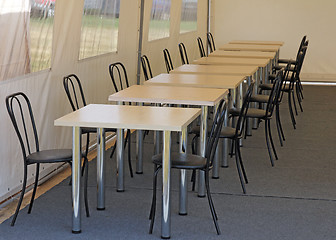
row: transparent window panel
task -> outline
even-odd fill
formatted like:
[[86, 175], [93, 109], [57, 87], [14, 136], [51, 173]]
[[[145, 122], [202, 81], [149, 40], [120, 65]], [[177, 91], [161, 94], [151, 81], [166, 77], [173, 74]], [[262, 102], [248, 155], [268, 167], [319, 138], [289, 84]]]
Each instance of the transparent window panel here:
[[153, 0], [152, 5], [150, 21], [149, 26], [149, 31], [148, 40], [150, 41], [167, 37], [169, 37], [170, 25], [170, 14], [171, 0]]
[[180, 33], [183, 33], [197, 30], [197, 0], [182, 0], [181, 20], [180, 25]]
[[84, 10], [82, 18], [81, 37], [79, 59], [82, 59], [99, 55], [103, 54], [117, 51], [118, 41], [119, 11], [120, 13], [120, 0], [84, 0]]

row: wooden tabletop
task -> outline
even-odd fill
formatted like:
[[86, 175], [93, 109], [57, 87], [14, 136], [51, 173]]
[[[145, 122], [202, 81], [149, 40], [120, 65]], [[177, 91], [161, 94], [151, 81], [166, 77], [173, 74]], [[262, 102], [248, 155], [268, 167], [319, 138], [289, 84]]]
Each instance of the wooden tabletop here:
[[252, 51], [231, 51], [217, 50], [209, 54], [209, 57], [215, 57], [234, 58], [242, 58], [267, 59], [274, 59], [276, 54], [276, 52], [270, 52]]
[[191, 105], [206, 106], [213, 106], [216, 104], [228, 94], [228, 89], [200, 88], [185, 87], [171, 86], [139, 85], [134, 85], [132, 86], [109, 96], [108, 100], [111, 101], [136, 102], [149, 103], [156, 103], [179, 104]]
[[217, 75], [239, 75], [250, 76], [254, 74], [258, 69], [258, 66], [231, 66], [225, 65], [221, 66], [217, 65], [202, 65], [186, 64], [176, 68], [169, 73], [172, 74], [177, 74], [175, 73], [182, 74], [191, 74], [189, 73], [196, 74]]
[[70, 113], [54, 121], [54, 126], [69, 126], [101, 128], [122, 128], [146, 130], [167, 131], [181, 131], [200, 115], [200, 109], [192, 108], [155, 107], [149, 106], [110, 105], [96, 104], [91, 104], [76, 111]]
[[193, 64], [206, 65], [226, 65], [245, 66], [253, 66], [264, 67], [268, 65], [270, 61], [270, 59], [265, 59], [267, 58], [262, 59], [258, 58], [233, 58], [215, 57], [204, 57], [193, 61]]
[[220, 50], [239, 51], [256, 51], [273, 52], [277, 52], [280, 48], [280, 46], [278, 45], [262, 45], [244, 44], [225, 44], [219, 47]]
[[245, 75], [212, 75], [190, 74], [161, 74], [149, 80], [144, 83], [145, 85], [174, 86], [184, 87], [203, 88], [211, 88], [230, 89], [234, 89], [246, 78]]
[[282, 41], [268, 41], [252, 40], [234, 40], [229, 42], [231, 44], [247, 44], [264, 45], [276, 45], [283, 46], [284, 44], [284, 42]]

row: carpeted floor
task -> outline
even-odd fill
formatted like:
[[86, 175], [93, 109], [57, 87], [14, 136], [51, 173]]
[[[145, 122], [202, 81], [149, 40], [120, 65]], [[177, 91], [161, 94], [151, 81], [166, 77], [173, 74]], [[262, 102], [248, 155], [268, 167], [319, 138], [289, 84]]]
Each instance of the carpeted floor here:
[[[246, 196], [242, 193], [233, 159], [229, 160], [230, 168], [220, 168], [220, 180], [212, 179], [210, 184], [222, 234], [217, 237], [206, 198], [198, 198], [197, 193], [189, 191], [188, 199], [188, 216], [178, 216], [178, 171], [172, 171], [172, 214], [171, 227], [173, 239], [275, 240], [295, 239], [309, 240], [336, 239], [336, 164], [335, 160], [336, 134], [336, 105], [333, 101], [336, 91], [336, 87], [305, 86], [304, 112], [297, 116], [297, 130], [292, 129], [286, 101], [281, 106], [281, 113], [286, 139], [284, 147], [280, 147], [274, 125], [273, 133], [279, 158], [272, 169], [266, 148], [263, 123], [258, 130], [253, 130], [253, 136], [245, 140], [242, 154], [249, 179]], [[160, 197], [158, 203], [157, 215], [153, 235], [148, 234], [149, 222], [148, 217], [151, 200], [153, 167], [150, 158], [153, 152], [151, 135], [145, 139], [145, 152], [144, 175], [136, 175], [131, 180], [127, 167], [125, 181], [126, 191], [122, 193], [115, 192], [115, 158], [106, 160], [106, 211], [96, 211], [96, 168], [95, 161], [90, 162], [89, 190], [90, 218], [86, 218], [82, 210], [82, 233], [77, 235], [71, 233], [72, 216], [71, 207], [71, 188], [66, 180], [49, 191], [36, 200], [31, 214], [27, 215], [27, 207], [20, 212], [15, 227], [10, 227], [10, 219], [0, 225], [0, 239], [160, 239]], [[173, 148], [178, 149], [176, 143]]]

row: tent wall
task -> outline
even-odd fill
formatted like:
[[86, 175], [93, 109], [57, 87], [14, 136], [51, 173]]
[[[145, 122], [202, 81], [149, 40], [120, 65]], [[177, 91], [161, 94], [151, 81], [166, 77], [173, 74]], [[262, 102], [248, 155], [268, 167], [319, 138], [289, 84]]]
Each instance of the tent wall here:
[[307, 80], [325, 80], [336, 81], [336, 59], [334, 41], [336, 34], [334, 30], [334, 24], [336, 21], [336, 15], [333, 13], [336, 8], [336, 1], [332, 0], [318, 1], [294, 0], [252, 0], [248, 1], [242, 0], [212, 0], [212, 11], [214, 15], [212, 23], [212, 28], [216, 42], [218, 46], [231, 40], [240, 40], [244, 39], [255, 40], [282, 40], [286, 44], [281, 48], [280, 57], [291, 58], [295, 58], [299, 43], [303, 35], [307, 35], [309, 41], [309, 45], [302, 73], [302, 79]]
[[[118, 53], [111, 53], [78, 61], [81, 25], [81, 19], [83, 12], [84, 0], [71, 1], [67, 0], [57, 0], [55, 10], [53, 40], [53, 52], [51, 62], [51, 69], [18, 77], [0, 82], [0, 132], [1, 130], [0, 141], [1, 166], [0, 171], [0, 201], [4, 200], [20, 190], [23, 176], [23, 167], [21, 149], [5, 108], [5, 97], [13, 92], [22, 91], [30, 98], [34, 113], [40, 140], [40, 149], [57, 148], [71, 148], [72, 138], [71, 128], [55, 127], [53, 124], [54, 120], [72, 111], [63, 89], [62, 80], [65, 75], [72, 73], [77, 74], [81, 80], [85, 94], [86, 99], [88, 103], [108, 103], [107, 99], [108, 95], [114, 92], [108, 72], [108, 65], [113, 62], [120, 61], [125, 64], [131, 86], [136, 83], [137, 53], [140, 4], [140, 0], [121, 0], [118, 42]], [[147, 42], [149, 17], [152, 0], [145, 0], [144, 38], [143, 49], [150, 59], [154, 75], [165, 72], [162, 49], [166, 47], [170, 49], [175, 66], [180, 65], [177, 44], [181, 41], [185, 42], [190, 60], [198, 54], [196, 39], [198, 35], [205, 37], [206, 29], [206, 0], [198, 0], [198, 31], [179, 35], [180, 7], [182, 0], [172, 0], [170, 38]], [[44, 165], [41, 171], [41, 178], [58, 167], [54, 165]], [[28, 183], [33, 182], [34, 169], [30, 168], [28, 176]]]

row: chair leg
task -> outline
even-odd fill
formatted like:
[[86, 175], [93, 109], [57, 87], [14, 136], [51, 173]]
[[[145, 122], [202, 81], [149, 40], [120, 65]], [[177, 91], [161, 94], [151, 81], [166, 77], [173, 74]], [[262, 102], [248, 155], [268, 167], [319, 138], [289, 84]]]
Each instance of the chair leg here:
[[236, 164], [236, 165], [238, 173], [238, 174], [240, 181], [242, 189], [244, 194], [246, 194], [246, 191], [244, 182], [240, 167], [239, 162], [238, 150], [239, 146], [239, 140], [237, 140], [239, 139], [235, 140], [236, 156], [235, 154]]
[[[88, 132], [87, 135], [87, 139], [86, 143], [85, 154], [84, 156], [86, 157], [88, 156], [89, 144], [89, 136], [90, 136]], [[82, 169], [82, 173], [81, 173], [83, 177], [84, 173], [84, 170], [86, 166], [86, 161], [84, 161], [83, 164]]]
[[34, 201], [37, 188], [38, 184], [39, 174], [39, 168], [40, 164], [38, 163], [36, 164], [35, 179], [34, 188], [33, 190], [31, 199], [28, 211], [28, 214], [30, 214], [33, 206]]
[[194, 170], [192, 171], [191, 182], [193, 183], [192, 186], [192, 191], [195, 191], [196, 181], [196, 174], [197, 174], [196, 170]]
[[219, 236], [221, 233], [220, 228], [219, 228], [217, 220], [218, 219], [213, 203], [210, 191], [209, 178], [209, 171], [205, 171], [205, 176], [206, 188], [208, 200], [210, 209], [217, 233]]
[[298, 81], [296, 84], [296, 97], [297, 95], [298, 102], [301, 112], [303, 112], [303, 108], [301, 103], [302, 101], [300, 91], [300, 86], [298, 85]]
[[24, 177], [22, 187], [20, 198], [14, 215], [11, 223], [11, 226], [14, 226], [15, 222], [19, 212], [22, 202], [25, 192], [26, 188], [27, 178], [27, 166], [25, 162], [24, 164]]
[[110, 156], [111, 159], [116, 149], [116, 143], [115, 143], [112, 149]]
[[270, 147], [269, 138], [268, 129], [268, 125], [266, 120], [265, 122], [265, 135], [267, 147], [271, 163], [272, 167], [274, 166], [274, 163]]
[[[130, 175], [132, 179], [133, 177], [133, 173], [131, 159], [131, 134], [130, 130], [127, 130], [127, 134], [126, 139], [128, 139], [128, 160]], [[126, 144], [125, 142], [125, 146], [126, 148]]]
[[291, 90], [290, 92], [291, 94], [290, 95], [292, 96], [293, 102], [294, 107], [296, 116], [298, 115], [296, 104], [296, 102], [294, 96], [294, 90]]
[[288, 105], [291, 118], [294, 129], [296, 129], [296, 123], [292, 107], [291, 101], [290, 90], [288, 93]]
[[272, 137], [271, 130], [270, 119], [267, 120], [268, 124], [268, 128], [269, 132], [268, 130], [270, 140], [274, 155], [277, 161], [278, 159], [274, 144]]
[[278, 104], [276, 107], [276, 115], [278, 122], [282, 138], [283, 141], [285, 141], [285, 138], [281, 122], [280, 115], [280, 110], [279, 110], [280, 108]]
[[149, 234], [152, 234], [153, 230], [155, 217], [156, 205], [156, 197], [157, 179], [157, 175], [159, 171], [161, 168], [161, 166], [157, 167], [154, 173], [153, 180], [153, 194], [151, 208], [149, 218], [151, 220], [150, 225]]
[[248, 180], [246, 172], [244, 166], [242, 159], [240, 148], [240, 144], [237, 144], [237, 151], [239, 159], [240, 166], [244, 177], [245, 183], [248, 184]]
[[88, 201], [87, 193], [88, 179], [88, 170], [89, 166], [87, 157], [85, 155], [84, 159], [84, 163], [86, 163], [85, 171], [84, 186], [84, 199], [86, 214], [87, 217], [90, 217], [90, 215]]
[[275, 115], [276, 115], [276, 125], [279, 139], [281, 147], [283, 146], [283, 143], [281, 133], [279, 122], [278, 117], [277, 111]]

